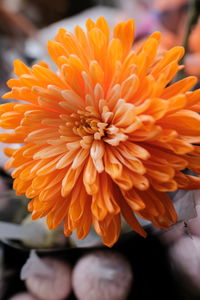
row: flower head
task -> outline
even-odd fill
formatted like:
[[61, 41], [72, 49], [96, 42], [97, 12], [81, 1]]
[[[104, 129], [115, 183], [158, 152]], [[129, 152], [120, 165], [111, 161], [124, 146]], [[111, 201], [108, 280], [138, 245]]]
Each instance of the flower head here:
[[200, 149], [196, 144], [200, 142], [200, 90], [188, 91], [196, 82], [196, 77], [189, 77], [168, 86], [179, 68], [178, 62], [185, 52], [182, 47], [174, 47], [161, 56], [157, 54], [160, 37], [158, 32], [152, 34], [137, 52], [132, 51], [134, 32], [133, 20], [120, 23], [115, 27], [112, 39], [110, 38], [109, 27], [104, 18], [100, 17], [96, 23], [89, 19], [86, 23], [87, 30], [86, 34], [78, 25], [73, 34], [61, 28], [53, 41], [49, 41], [48, 48], [51, 57], [58, 67], [56, 75], [43, 61], [30, 68], [17, 59], [14, 64], [14, 70], [18, 78], [9, 80], [8, 85], [12, 90], [2, 97], [25, 101], [4, 104], [0, 106], [2, 127], [14, 131], [0, 135], [0, 141], [8, 143], [23, 143], [22, 147], [16, 150], [6, 149], [6, 153], [10, 156], [6, 168], [13, 168], [14, 188], [18, 194], [24, 194], [31, 199], [28, 206], [34, 219], [46, 216], [48, 226], [52, 230], [64, 221], [64, 235], [70, 235], [76, 228], [78, 238], [84, 238], [88, 233], [92, 224], [107, 246], [116, 243], [119, 235], [122, 215], [135, 231], [145, 236], [145, 232], [135, 217], [137, 215], [150, 221], [159, 228], [166, 228], [177, 221], [176, 213], [167, 192], [179, 189], [195, 189], [200, 187], [200, 178], [186, 175], [181, 170], [188, 168], [198, 173], [200, 172]]

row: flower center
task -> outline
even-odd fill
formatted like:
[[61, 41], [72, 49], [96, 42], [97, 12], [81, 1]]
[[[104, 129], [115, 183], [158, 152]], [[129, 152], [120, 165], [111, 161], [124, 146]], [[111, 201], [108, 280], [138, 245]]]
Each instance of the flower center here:
[[[82, 140], [81, 145], [85, 147], [85, 141], [90, 142], [94, 139], [95, 140], [103, 140], [103, 142], [107, 143], [113, 146], [117, 146], [121, 142], [123, 142], [128, 139], [128, 135], [124, 134], [123, 130], [115, 124], [114, 113], [110, 111], [104, 100], [101, 100], [100, 105], [98, 109], [93, 106], [87, 106], [82, 110], [79, 109], [75, 112], [69, 115], [60, 115], [61, 119], [62, 119], [67, 123], [65, 123], [67, 128], [71, 129], [74, 135], [81, 137]], [[60, 133], [65, 135], [67, 133], [61, 129]]]
[[89, 106], [85, 107], [85, 111], [79, 110], [75, 113], [70, 114], [70, 118], [71, 120], [65, 125], [69, 125], [71, 128], [72, 122], [73, 124], [72, 129], [75, 134], [80, 136], [82, 137], [88, 135], [93, 135], [94, 139], [99, 140], [103, 137], [106, 137], [106, 129], [109, 125], [108, 123], [102, 122], [101, 121], [101, 117], [99, 113], [95, 112], [93, 108]]

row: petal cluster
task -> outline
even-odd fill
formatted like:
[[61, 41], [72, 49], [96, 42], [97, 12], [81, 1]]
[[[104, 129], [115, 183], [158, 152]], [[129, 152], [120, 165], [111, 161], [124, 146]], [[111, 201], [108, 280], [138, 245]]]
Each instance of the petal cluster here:
[[77, 25], [73, 34], [61, 28], [54, 40], [48, 42], [48, 52], [58, 68], [55, 74], [43, 61], [30, 68], [17, 59], [14, 63], [14, 70], [17, 77], [8, 81], [8, 86], [12, 89], [2, 98], [21, 100], [0, 105], [1, 118], [0, 126], [11, 131], [0, 135], [0, 141], [8, 143], [22, 143], [21, 149], [4, 149], [10, 157], [5, 168], [13, 168], [14, 188], [19, 195], [24, 194], [31, 199], [28, 206], [34, 220], [45, 216], [50, 229], [54, 229], [63, 222], [65, 235], [69, 235], [76, 229], [78, 238], [82, 239], [88, 234], [92, 225], [103, 240], [104, 244], [111, 246], [116, 242], [119, 236], [122, 216], [135, 231], [144, 236], [145, 232], [137, 220], [136, 216], [149, 220], [158, 228], [166, 228], [177, 221], [177, 215], [167, 192], [179, 189], [196, 189], [200, 187], [200, 178], [186, 175], [181, 171], [188, 168], [196, 173], [200, 173], [200, 149], [198, 145], [200, 139], [200, 90], [189, 91], [196, 82], [196, 77], [189, 77], [169, 85], [179, 68], [178, 62], [184, 54], [183, 47], [175, 47], [162, 55], [156, 54], [161, 36], [159, 32], [153, 33], [136, 53], [132, 49], [134, 34], [134, 20], [117, 24], [110, 38], [110, 28], [104, 18], [100, 17], [96, 22], [88, 19], [86, 23], [86, 33]]

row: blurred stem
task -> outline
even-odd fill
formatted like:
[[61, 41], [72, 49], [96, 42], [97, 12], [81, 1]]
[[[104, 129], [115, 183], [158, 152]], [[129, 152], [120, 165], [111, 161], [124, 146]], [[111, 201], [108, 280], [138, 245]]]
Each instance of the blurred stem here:
[[196, 24], [197, 23], [200, 12], [200, 1], [198, 0], [191, 0], [189, 6], [189, 15], [187, 27], [185, 36], [183, 44], [186, 53], [188, 52], [189, 40], [190, 35], [193, 29], [193, 28]]
[[[185, 54], [181, 60], [180, 61], [180, 65], [184, 64], [184, 59], [189, 49], [189, 38], [192, 31], [194, 27], [197, 23], [198, 22], [198, 18], [200, 15], [200, 0], [192, 0], [190, 1], [189, 2], [189, 15], [188, 20], [185, 37], [184, 39], [183, 46], [185, 49]], [[176, 80], [174, 81], [177, 81], [185, 77], [185, 72], [183, 68], [178, 74]]]

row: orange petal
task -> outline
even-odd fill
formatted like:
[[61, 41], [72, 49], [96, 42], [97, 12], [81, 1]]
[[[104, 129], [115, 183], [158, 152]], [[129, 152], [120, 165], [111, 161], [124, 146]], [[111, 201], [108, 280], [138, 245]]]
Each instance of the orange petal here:
[[131, 19], [127, 22], [122, 22], [116, 25], [114, 29], [114, 38], [117, 38], [121, 40], [123, 47], [124, 56], [129, 52], [132, 46], [134, 38], [134, 33], [135, 27], [133, 19]]

